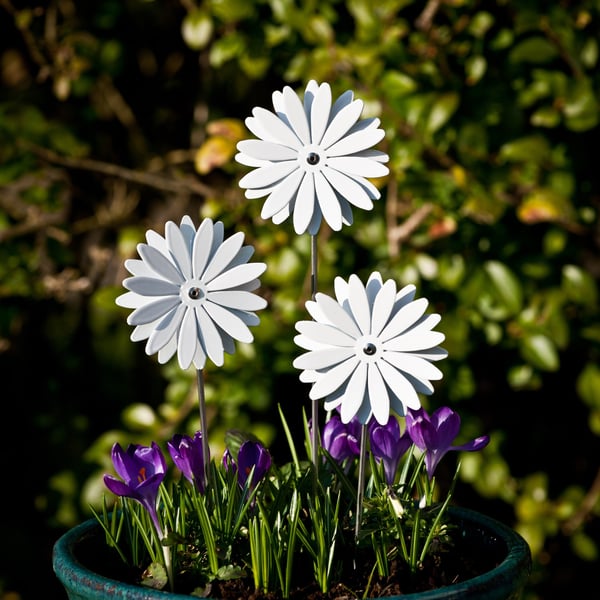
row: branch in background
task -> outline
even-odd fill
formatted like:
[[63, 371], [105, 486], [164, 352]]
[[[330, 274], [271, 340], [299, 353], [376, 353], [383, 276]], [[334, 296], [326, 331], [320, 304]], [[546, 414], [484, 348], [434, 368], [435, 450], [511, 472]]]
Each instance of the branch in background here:
[[593, 482], [583, 499], [578, 510], [567, 520], [563, 523], [562, 530], [565, 535], [569, 538], [578, 529], [581, 527], [584, 522], [593, 512], [600, 499], [600, 469], [599, 469]]
[[204, 197], [216, 194], [214, 189], [194, 179], [174, 179], [151, 173], [129, 169], [121, 166], [91, 159], [66, 157], [42, 147], [27, 144], [26, 148], [44, 161], [72, 169], [82, 170], [99, 173], [168, 192], [192, 194]]

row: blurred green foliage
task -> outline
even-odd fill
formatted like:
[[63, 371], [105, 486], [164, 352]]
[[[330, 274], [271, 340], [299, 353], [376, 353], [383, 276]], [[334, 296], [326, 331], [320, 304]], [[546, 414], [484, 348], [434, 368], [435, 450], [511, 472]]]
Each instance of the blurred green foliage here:
[[[576, 576], [582, 588], [595, 577], [600, 535], [600, 316], [598, 307], [600, 170], [598, 164], [600, 2], [592, 0], [574, 2], [446, 0], [118, 0], [27, 2], [0, 0], [0, 365], [6, 385], [4, 431], [6, 447], [19, 448], [1, 459], [15, 519], [3, 533], [15, 557], [0, 570], [0, 591], [33, 597], [36, 588], [51, 589], [50, 550], [57, 533], [85, 517], [104, 494], [99, 475], [108, 468], [111, 443], [163, 441], [176, 431], [197, 429], [195, 375], [145, 356], [142, 345], [130, 342], [125, 313], [114, 304], [125, 273], [122, 265], [149, 228], [163, 232], [165, 220], [208, 216], [244, 233], [268, 268], [261, 288], [269, 303], [251, 346], [240, 345], [221, 370], [208, 366], [205, 373], [213, 452], [219, 453], [229, 427], [251, 429], [277, 452], [284, 452], [276, 405], [299, 427], [308, 392], [292, 369], [294, 322], [305, 317], [303, 304], [309, 295], [310, 242], [286, 224], [276, 226], [259, 218], [262, 200], [246, 200], [236, 183], [245, 170], [233, 160], [237, 140], [250, 135], [242, 122], [255, 105], [271, 108], [271, 93], [287, 84], [301, 91], [310, 78], [331, 83], [335, 96], [350, 88], [365, 102], [364, 116], [379, 116], [387, 136], [379, 148], [390, 153], [390, 176], [376, 183], [384, 196], [371, 213], [355, 213], [355, 224], [334, 235], [325, 229], [319, 234], [319, 290], [330, 291], [334, 277], [376, 270], [402, 284], [414, 282], [441, 315], [449, 358], [441, 365], [446, 373], [427, 405], [451, 403], [462, 414], [465, 439], [489, 432], [493, 441], [484, 453], [462, 456], [462, 479], [455, 498], [513, 525], [530, 542], [535, 562], [527, 598], [564, 597]], [[35, 546], [48, 582], [34, 581], [19, 557]], [[22, 448], [24, 432], [33, 444]]]

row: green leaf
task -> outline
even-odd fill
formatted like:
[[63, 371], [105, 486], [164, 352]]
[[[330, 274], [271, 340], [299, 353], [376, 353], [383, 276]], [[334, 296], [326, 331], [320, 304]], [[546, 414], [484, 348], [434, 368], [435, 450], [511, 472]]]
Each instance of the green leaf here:
[[574, 302], [594, 308], [597, 304], [598, 298], [598, 292], [594, 277], [577, 265], [565, 265], [562, 270], [562, 280], [561, 287], [568, 298]]
[[518, 43], [513, 47], [509, 55], [510, 62], [517, 63], [521, 62], [540, 63], [546, 63], [558, 56], [558, 51], [555, 45], [543, 37], [537, 36], [533, 36]]
[[504, 264], [498, 261], [487, 261], [484, 266], [484, 269], [492, 286], [495, 298], [505, 309], [508, 314], [512, 315], [517, 313], [521, 310], [523, 302], [523, 297], [521, 285], [518, 279], [510, 269]]
[[527, 136], [508, 142], [501, 146], [499, 153], [499, 158], [500, 162], [528, 162], [541, 163], [547, 160], [551, 154], [551, 150], [548, 140], [541, 136]]
[[141, 582], [143, 586], [160, 590], [164, 588], [168, 583], [168, 579], [166, 571], [163, 565], [154, 562], [143, 572]]
[[181, 30], [182, 36], [188, 47], [194, 50], [199, 50], [207, 46], [212, 36], [213, 30], [213, 23], [211, 17], [207, 12], [200, 10], [194, 10], [187, 14], [183, 20]]
[[560, 361], [554, 343], [545, 335], [540, 333], [527, 336], [522, 340], [521, 351], [523, 358], [533, 366], [545, 371], [557, 371]]
[[402, 97], [411, 93], [417, 88], [417, 84], [414, 79], [402, 72], [395, 70], [387, 70], [381, 80], [381, 84], [384, 94], [392, 100]]
[[238, 56], [242, 56], [246, 48], [243, 37], [237, 33], [225, 34], [222, 38], [216, 40], [214, 44], [211, 46], [210, 55], [210, 65], [216, 68], [221, 66], [228, 61]]
[[600, 367], [592, 363], [587, 363], [577, 379], [576, 384], [577, 392], [587, 405], [600, 411]]
[[457, 93], [451, 92], [439, 96], [435, 101], [429, 113], [426, 124], [426, 131], [429, 133], [433, 133], [438, 130], [446, 124], [452, 116], [458, 107], [460, 102], [460, 97]]

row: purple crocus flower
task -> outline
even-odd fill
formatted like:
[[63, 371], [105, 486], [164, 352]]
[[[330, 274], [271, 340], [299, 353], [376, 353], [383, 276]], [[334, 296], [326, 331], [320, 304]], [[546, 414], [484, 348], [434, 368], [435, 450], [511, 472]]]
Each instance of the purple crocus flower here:
[[399, 463], [401, 458], [412, 444], [412, 440], [406, 431], [401, 436], [398, 420], [391, 415], [385, 425], [380, 425], [377, 421], [373, 420], [369, 426], [371, 452], [378, 462], [383, 462], [386, 481], [391, 486], [394, 482]]
[[125, 452], [118, 442], [113, 445], [111, 455], [114, 468], [120, 479], [108, 474], [104, 474], [104, 483], [110, 491], [119, 496], [129, 497], [139, 502], [149, 513], [158, 534], [162, 538], [162, 531], [157, 513], [158, 494], [159, 488], [166, 474], [166, 462], [162, 452], [156, 443], [152, 442], [151, 447], [135, 444], [130, 444]]
[[340, 463], [349, 458], [354, 458], [360, 454], [360, 446], [361, 424], [355, 417], [347, 424], [343, 423], [339, 414], [334, 413], [323, 427], [322, 436], [322, 446], [331, 455], [333, 459]]
[[244, 487], [253, 468], [254, 468], [252, 479], [250, 483], [250, 489], [254, 488], [257, 484], [265, 475], [271, 467], [271, 457], [267, 449], [259, 442], [248, 440], [240, 446], [237, 459], [237, 464], [238, 482], [241, 487]]
[[407, 432], [417, 447], [425, 452], [425, 460], [428, 476], [430, 481], [438, 464], [444, 455], [449, 451], [474, 451], [482, 449], [489, 443], [489, 435], [481, 436], [465, 444], [456, 446], [452, 444], [459, 432], [461, 422], [458, 413], [447, 407], [442, 407], [433, 412], [431, 416], [422, 408], [416, 410], [408, 409], [406, 417]]
[[175, 434], [171, 440], [167, 444], [169, 452], [176, 466], [190, 483], [192, 483], [200, 493], [204, 493], [205, 487], [205, 468], [206, 466], [203, 454], [203, 449], [202, 432], [197, 431], [193, 438], [187, 435]]

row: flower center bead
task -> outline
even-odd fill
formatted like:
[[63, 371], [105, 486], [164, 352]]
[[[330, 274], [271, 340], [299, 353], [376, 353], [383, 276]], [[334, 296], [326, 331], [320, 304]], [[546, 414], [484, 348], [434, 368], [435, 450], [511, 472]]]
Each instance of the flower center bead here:
[[382, 358], [383, 348], [382, 342], [375, 336], [371, 335], [366, 335], [357, 339], [354, 347], [355, 355], [360, 361], [368, 363], [377, 362]]
[[198, 279], [193, 279], [182, 284], [180, 291], [180, 298], [183, 303], [189, 306], [197, 306], [205, 301], [207, 297], [207, 291], [205, 285]]
[[202, 290], [198, 287], [192, 287], [188, 290], [188, 294], [191, 299], [194, 300], [201, 298], [202, 294]]
[[369, 342], [363, 347], [363, 351], [366, 355], [371, 356], [375, 354], [377, 350], [377, 348], [374, 344]]
[[319, 163], [320, 159], [319, 155], [315, 152], [309, 152], [306, 159], [308, 163], [309, 164], [314, 166], [315, 165]]

